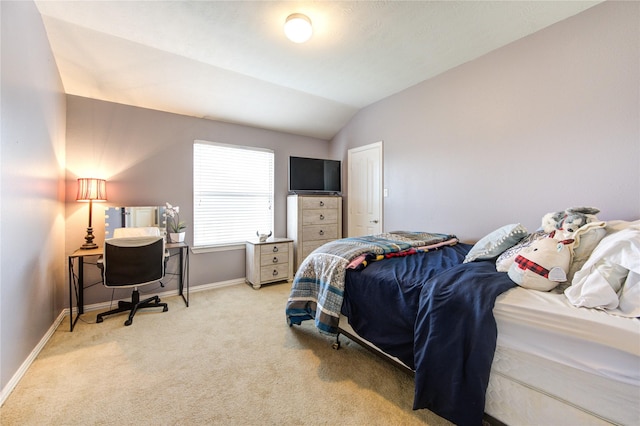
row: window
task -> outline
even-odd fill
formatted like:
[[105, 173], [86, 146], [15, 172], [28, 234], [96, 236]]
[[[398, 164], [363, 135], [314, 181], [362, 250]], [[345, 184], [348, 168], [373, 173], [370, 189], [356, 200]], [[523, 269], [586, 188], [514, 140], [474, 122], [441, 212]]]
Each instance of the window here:
[[199, 248], [226, 245], [243, 244], [246, 240], [256, 236], [256, 230], [261, 233], [273, 231], [274, 167], [274, 153], [270, 150], [200, 141], [194, 141], [194, 247]]

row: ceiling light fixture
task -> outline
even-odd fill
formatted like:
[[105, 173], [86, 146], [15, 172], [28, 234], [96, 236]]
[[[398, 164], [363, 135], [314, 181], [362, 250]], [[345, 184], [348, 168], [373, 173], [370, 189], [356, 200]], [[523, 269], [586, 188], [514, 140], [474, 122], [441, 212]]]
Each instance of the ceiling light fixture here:
[[288, 16], [285, 22], [284, 29], [287, 38], [296, 43], [303, 43], [310, 39], [313, 31], [312, 28], [311, 21], [305, 14], [295, 13]]

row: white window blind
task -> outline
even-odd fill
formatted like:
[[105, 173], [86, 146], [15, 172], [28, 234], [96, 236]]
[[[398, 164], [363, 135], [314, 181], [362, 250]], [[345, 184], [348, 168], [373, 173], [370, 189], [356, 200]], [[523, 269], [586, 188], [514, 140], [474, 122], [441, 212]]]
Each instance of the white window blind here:
[[199, 141], [194, 141], [194, 247], [205, 247], [238, 244], [256, 236], [256, 230], [261, 233], [273, 231], [274, 163], [274, 152], [269, 150]]

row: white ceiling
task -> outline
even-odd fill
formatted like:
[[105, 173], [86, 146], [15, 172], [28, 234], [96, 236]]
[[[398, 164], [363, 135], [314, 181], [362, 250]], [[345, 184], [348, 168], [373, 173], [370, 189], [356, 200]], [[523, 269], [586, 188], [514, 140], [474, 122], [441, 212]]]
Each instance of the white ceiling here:
[[[242, 124], [330, 140], [359, 109], [587, 9], [601, 1], [74, 1], [35, 0], [41, 13], [66, 93], [91, 98], [192, 116]], [[313, 38], [305, 44], [295, 44], [285, 38], [282, 27], [286, 17], [295, 12], [308, 14], [314, 26]]]

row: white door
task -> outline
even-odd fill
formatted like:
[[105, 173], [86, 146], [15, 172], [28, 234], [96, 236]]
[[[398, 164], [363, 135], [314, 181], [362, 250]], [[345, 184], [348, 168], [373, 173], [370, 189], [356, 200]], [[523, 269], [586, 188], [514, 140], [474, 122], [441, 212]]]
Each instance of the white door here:
[[382, 185], [383, 181], [382, 168], [382, 152], [383, 145], [382, 141], [368, 145], [348, 150], [348, 236], [353, 237], [381, 233], [383, 228], [382, 217]]
[[137, 207], [131, 209], [131, 224], [127, 224], [127, 226], [138, 227], [148, 227], [157, 226], [156, 213], [158, 207]]

